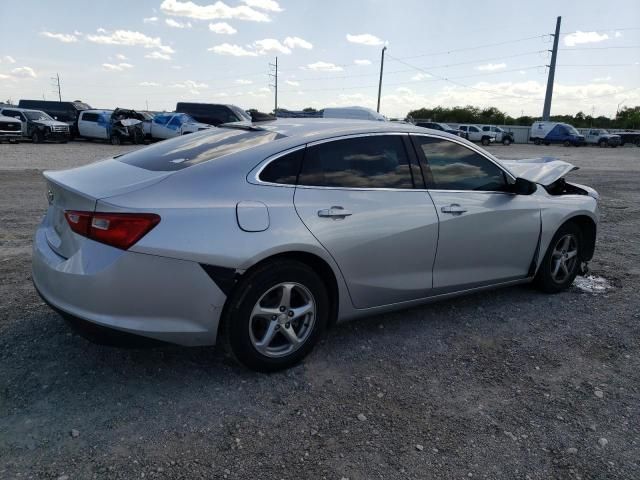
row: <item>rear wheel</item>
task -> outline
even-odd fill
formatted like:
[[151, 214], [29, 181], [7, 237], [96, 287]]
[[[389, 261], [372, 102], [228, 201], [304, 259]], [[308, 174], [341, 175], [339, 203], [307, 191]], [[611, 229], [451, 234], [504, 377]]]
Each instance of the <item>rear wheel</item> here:
[[490, 142], [489, 138], [485, 137], [484, 136], [481, 140], [481, 144], [484, 146], [488, 146], [490, 143]]
[[33, 143], [42, 143], [44, 138], [41, 132], [40, 132], [36, 130], [36, 131], [33, 132], [31, 138]]
[[120, 136], [116, 135], [111, 135], [110, 138], [110, 143], [113, 145], [120, 145], [121, 143], [121, 141]]
[[541, 140], [537, 138], [535, 140], [534, 138], [534, 143], [535, 145], [539, 145], [541, 144]]
[[502, 145], [509, 146], [511, 143], [511, 139], [509, 138], [505, 138], [506, 139], [503, 139], [502, 143], [504, 144]]
[[571, 142], [567, 140], [563, 142], [563, 144], [566, 148], [567, 147], [571, 146]]
[[312, 269], [301, 263], [289, 260], [266, 264], [248, 275], [237, 288], [228, 305], [225, 318], [231, 350], [238, 360], [246, 366], [257, 371], [268, 372], [289, 368], [303, 359], [314, 347], [326, 326], [329, 313], [329, 300], [326, 287], [321, 279]]
[[549, 293], [557, 293], [566, 289], [571, 285], [578, 273], [582, 256], [582, 241], [580, 229], [574, 223], [569, 223], [562, 226], [555, 234], [543, 259], [535, 279], [536, 285], [543, 291]]
[[602, 148], [607, 147], [607, 141], [604, 139], [603, 139], [599, 141], [599, 146]]

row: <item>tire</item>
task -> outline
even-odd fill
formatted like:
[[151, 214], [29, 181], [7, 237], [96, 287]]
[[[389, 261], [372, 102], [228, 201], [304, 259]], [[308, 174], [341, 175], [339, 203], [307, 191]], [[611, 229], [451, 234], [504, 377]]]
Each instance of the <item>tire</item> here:
[[544, 142], [545, 147], [546, 146], [549, 146], [550, 144], [550, 142]]
[[490, 143], [489, 139], [485, 137], [481, 139], [481, 144], [484, 146], [488, 146]]
[[[325, 330], [329, 318], [330, 306], [327, 288], [322, 280], [314, 271], [304, 264], [293, 260], [283, 260], [276, 262], [270, 262], [260, 267], [241, 280], [228, 302], [223, 320], [227, 333], [227, 339], [232, 352], [239, 362], [251, 369], [262, 372], [271, 372], [289, 368], [301, 361], [313, 348]], [[312, 306], [312, 311], [301, 316], [291, 317], [293, 309], [302, 309], [303, 305]], [[285, 330], [304, 340], [296, 345], [285, 336]], [[287, 288], [290, 292], [290, 302], [283, 301], [287, 306], [283, 312], [281, 303], [285, 297], [283, 293]], [[270, 329], [273, 328], [269, 341], [260, 348], [260, 343], [269, 336]], [[265, 314], [254, 314], [259, 309]]]
[[569, 147], [571, 146], [571, 142], [567, 140], [563, 142], [563, 144], [565, 147]]
[[541, 145], [542, 142], [541, 141], [539, 138], [535, 138], [534, 140], [534, 144], [537, 145]]
[[[583, 244], [581, 232], [576, 224], [570, 222], [561, 226], [552, 239], [534, 280], [537, 287], [541, 290], [547, 293], [557, 293], [566, 290], [573, 282], [579, 271], [582, 260], [582, 246]], [[565, 264], [566, 271], [556, 265], [559, 260]], [[567, 252], [569, 256], [574, 250], [576, 255], [567, 259], [563, 252]], [[567, 249], [564, 243], [568, 236], [570, 238]]]
[[33, 143], [42, 143], [43, 141], [43, 135], [37, 130], [32, 133], [31, 138]]
[[119, 136], [117, 135], [111, 135], [110, 137], [110, 141], [111, 145], [121, 145], [121, 140]]
[[511, 139], [509, 138], [504, 138], [502, 142], [504, 146], [509, 146], [511, 143]]
[[598, 144], [600, 146], [598, 147], [604, 148], [608, 146], [608, 142], [607, 141], [603, 139], [604, 140], [600, 140]]

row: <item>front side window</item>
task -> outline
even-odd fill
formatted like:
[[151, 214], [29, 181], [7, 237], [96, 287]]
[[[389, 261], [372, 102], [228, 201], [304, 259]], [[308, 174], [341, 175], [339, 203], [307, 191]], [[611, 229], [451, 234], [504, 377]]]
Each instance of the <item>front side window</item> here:
[[476, 127], [472, 127], [474, 126], [470, 127], [469, 126], [469, 131], [474, 132], [479, 132], [479, 129]]
[[482, 155], [460, 144], [446, 140], [427, 137], [414, 137], [417, 143], [424, 154], [428, 167], [427, 178], [430, 188], [442, 190], [498, 191], [507, 191], [506, 177], [502, 169]]
[[51, 117], [44, 112], [40, 111], [25, 111], [24, 114], [29, 120], [36, 121], [46, 121], [53, 120]]
[[461, 126], [458, 128], [462, 131], [466, 131], [465, 132], [467, 131], [467, 127], [465, 126]]
[[409, 162], [404, 146], [403, 137], [399, 135], [376, 135], [331, 141], [307, 148], [299, 181], [299, 185], [352, 188], [383, 188], [412, 189], [413, 185]]
[[169, 122], [166, 127], [173, 129], [177, 129], [184, 123], [184, 119], [183, 115], [175, 115]]
[[171, 115], [161, 114], [157, 115], [153, 118], [153, 123], [164, 126], [171, 119]]

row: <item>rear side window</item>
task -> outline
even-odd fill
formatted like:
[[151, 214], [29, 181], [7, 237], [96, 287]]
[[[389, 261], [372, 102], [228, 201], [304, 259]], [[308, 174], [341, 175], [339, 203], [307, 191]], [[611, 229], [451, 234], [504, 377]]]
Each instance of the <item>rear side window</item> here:
[[259, 176], [259, 179], [264, 182], [283, 184], [295, 185], [299, 174], [304, 153], [304, 147], [293, 152], [284, 155], [270, 162], [262, 171]]
[[116, 158], [121, 162], [148, 170], [159, 171], [175, 171], [231, 154], [276, 140], [285, 136], [275, 132], [263, 131], [251, 131], [227, 128], [216, 128], [203, 131], [162, 141], [142, 149], [125, 154]]
[[507, 183], [504, 172], [496, 165], [485, 157], [470, 149], [457, 143], [446, 140], [427, 137], [413, 137], [424, 154], [428, 167], [427, 178], [430, 188], [444, 190], [500, 191], [506, 191]]
[[332, 141], [313, 146], [307, 148], [298, 185], [353, 188], [386, 188], [409, 189], [413, 188], [413, 184], [407, 155], [404, 146], [402, 135], [382, 135], [380, 136], [368, 136]]

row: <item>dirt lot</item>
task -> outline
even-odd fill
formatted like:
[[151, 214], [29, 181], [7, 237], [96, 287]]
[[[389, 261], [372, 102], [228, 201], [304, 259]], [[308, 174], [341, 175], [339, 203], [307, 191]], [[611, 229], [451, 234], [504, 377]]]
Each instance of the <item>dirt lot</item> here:
[[311, 478], [342, 479], [403, 478], [574, 479], [640, 478], [640, 149], [633, 147], [613, 149], [518, 146], [491, 148], [498, 157], [524, 158], [553, 154], [582, 167], [572, 178], [601, 192], [602, 223], [592, 271], [615, 287], [598, 295], [576, 289], [550, 297], [527, 287], [510, 288], [336, 326], [303, 365], [284, 373], [263, 376], [234, 365], [221, 351], [205, 348], [118, 349], [93, 345], [74, 334], [37, 296], [30, 282], [30, 237], [47, 204], [40, 170], [80, 165], [132, 148], [77, 142], [66, 145], [0, 144], [0, 478], [106, 479], [159, 478]]

